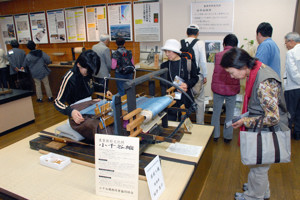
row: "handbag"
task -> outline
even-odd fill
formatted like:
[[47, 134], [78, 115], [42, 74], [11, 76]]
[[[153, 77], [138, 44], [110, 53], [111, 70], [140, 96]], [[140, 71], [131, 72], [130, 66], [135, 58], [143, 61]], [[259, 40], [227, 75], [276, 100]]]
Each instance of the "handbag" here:
[[[263, 121], [263, 117], [261, 117], [256, 124], [253, 132], [249, 131], [240, 131], [240, 144], [241, 160], [244, 165], [272, 164], [273, 163], [287, 163], [291, 161], [291, 135], [290, 130], [286, 131], [275, 131], [274, 127], [269, 127], [270, 131], [262, 131]], [[255, 131], [257, 126], [261, 121], [258, 133]]]
[[[199, 78], [196, 84], [195, 84], [191, 90], [193, 95], [195, 96], [193, 97], [198, 97], [196, 96], [200, 95], [201, 89], [202, 89], [203, 81], [203, 75], [201, 74], [200, 73]], [[192, 61], [187, 59], [187, 65], [188, 75], [188, 79], [190, 79], [190, 74], [192, 66]]]

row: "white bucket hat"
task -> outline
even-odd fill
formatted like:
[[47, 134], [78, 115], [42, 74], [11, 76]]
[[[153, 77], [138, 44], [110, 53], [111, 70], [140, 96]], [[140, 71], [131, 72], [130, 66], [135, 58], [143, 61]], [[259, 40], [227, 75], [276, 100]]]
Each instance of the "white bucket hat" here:
[[167, 50], [175, 52], [181, 54], [180, 47], [181, 49], [181, 44], [175, 39], [168, 39], [165, 43], [165, 44], [161, 49], [163, 50]]

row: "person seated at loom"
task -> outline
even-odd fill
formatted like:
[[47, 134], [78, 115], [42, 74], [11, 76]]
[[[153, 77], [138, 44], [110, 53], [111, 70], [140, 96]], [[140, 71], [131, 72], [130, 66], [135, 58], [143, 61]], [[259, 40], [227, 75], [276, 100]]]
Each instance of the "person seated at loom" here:
[[[100, 65], [101, 63], [100, 58], [93, 50], [88, 50], [81, 53], [78, 58], [75, 62], [74, 67], [65, 74], [62, 80], [60, 88], [57, 97], [54, 102], [55, 108], [64, 115], [68, 115], [72, 120], [70, 120], [71, 127], [74, 129], [72, 125], [79, 125], [85, 122], [85, 119], [77, 108], [75, 110], [76, 102], [81, 101], [87, 98], [91, 101], [91, 97], [94, 92], [94, 83], [92, 75], [96, 73], [100, 70]], [[77, 130], [82, 136], [89, 140], [89, 142], [93, 141], [94, 136], [91, 131], [81, 132]], [[107, 96], [112, 96], [111, 92], [107, 90]], [[76, 105], [82, 105], [81, 103]], [[99, 101], [98, 99], [94, 101]], [[92, 104], [93, 102], [89, 103]]]
[[[179, 87], [184, 91], [191, 97], [192, 97], [191, 89], [197, 82], [199, 78], [197, 68], [193, 61], [190, 73], [190, 80], [189, 78], [187, 66], [187, 62], [186, 58], [180, 57], [181, 53], [180, 49], [181, 45], [177, 40], [173, 39], [168, 39], [165, 43], [162, 49], [169, 60], [161, 64], [161, 69], [168, 68], [168, 72], [167, 79], [171, 82], [177, 81], [178, 77], [182, 79]], [[183, 103], [185, 106], [185, 108], [189, 108], [193, 103], [184, 95], [183, 95], [179, 90], [175, 92], [175, 96], [176, 104], [172, 107], [180, 107]], [[180, 121], [181, 112], [174, 110], [168, 110], [168, 120], [175, 121]]]

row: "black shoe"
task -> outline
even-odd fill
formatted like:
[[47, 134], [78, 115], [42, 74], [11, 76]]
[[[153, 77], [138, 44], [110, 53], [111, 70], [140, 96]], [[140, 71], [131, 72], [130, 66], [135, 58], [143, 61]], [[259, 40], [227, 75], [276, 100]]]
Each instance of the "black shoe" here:
[[295, 141], [296, 140], [300, 140], [300, 133], [296, 132], [298, 133], [294, 132], [293, 134], [294, 136]]
[[48, 102], [53, 102], [54, 98], [53, 100], [53, 97], [49, 97], [48, 100]]
[[36, 102], [41, 103], [44, 101], [41, 99], [37, 99]]
[[217, 142], [219, 138], [220, 137], [216, 138], [213, 138], [214, 141]]
[[230, 143], [232, 139], [228, 139], [224, 138], [224, 142], [226, 143]]

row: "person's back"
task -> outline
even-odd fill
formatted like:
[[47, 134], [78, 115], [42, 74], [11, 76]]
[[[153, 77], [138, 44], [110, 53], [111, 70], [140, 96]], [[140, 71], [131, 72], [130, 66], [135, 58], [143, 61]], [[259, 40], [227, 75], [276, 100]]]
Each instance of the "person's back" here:
[[272, 37], [273, 28], [272, 27], [269, 23], [263, 22], [258, 27], [256, 33], [256, 38], [259, 44], [258, 48], [257, 49], [256, 56], [260, 61], [268, 66], [269, 66], [281, 77], [280, 56], [280, 51], [278, 47], [271, 37]]
[[[116, 41], [118, 48], [112, 55], [112, 69], [115, 69], [115, 76], [116, 78], [127, 79], [131, 79], [133, 78], [134, 66], [133, 59], [131, 51], [126, 49], [124, 45], [125, 43], [125, 39], [120, 37]], [[117, 84], [118, 93], [122, 96], [125, 94], [124, 83], [124, 81], [120, 81], [116, 80]], [[125, 64], [124, 59], [125, 57], [127, 60]], [[131, 65], [126, 65], [126, 63], [129, 63]]]
[[19, 49], [19, 44], [17, 40], [12, 40], [10, 43], [12, 49], [8, 51], [7, 56], [9, 62], [10, 68], [10, 74], [12, 75], [17, 73], [19, 69], [21, 69], [25, 59], [26, 55], [25, 51], [21, 49]]
[[[195, 96], [194, 99], [197, 105], [196, 118], [197, 125], [198, 124], [204, 124], [204, 102], [205, 100], [204, 85], [207, 81], [207, 70], [206, 63], [207, 65], [206, 58], [205, 45], [203, 41], [199, 40], [198, 40], [193, 47], [194, 54], [195, 58], [195, 65], [196, 63], [198, 73], [200, 73], [199, 77], [199, 81], [202, 81], [203, 84], [198, 92], [199, 95]], [[199, 36], [199, 27], [196, 25], [193, 24], [189, 25], [186, 32], [188, 37], [184, 41], [190, 44]]]

